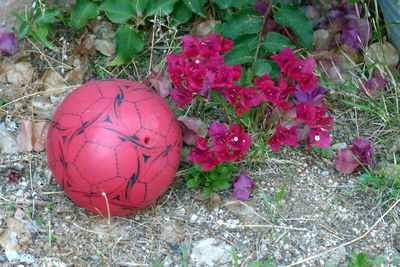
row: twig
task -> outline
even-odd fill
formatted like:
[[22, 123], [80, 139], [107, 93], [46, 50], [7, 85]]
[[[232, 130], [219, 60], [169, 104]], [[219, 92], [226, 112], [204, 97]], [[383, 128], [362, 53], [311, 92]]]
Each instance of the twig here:
[[287, 267], [299, 265], [307, 262], [317, 258], [329, 252], [331, 252], [340, 248], [347, 246], [367, 237], [372, 230], [381, 222], [386, 215], [390, 212], [399, 204], [400, 200], [400, 199], [398, 199], [378, 220], [363, 234], [356, 238], [347, 242], [343, 243], [340, 245], [323, 251], [319, 253], [304, 259], [291, 264], [286, 266]]

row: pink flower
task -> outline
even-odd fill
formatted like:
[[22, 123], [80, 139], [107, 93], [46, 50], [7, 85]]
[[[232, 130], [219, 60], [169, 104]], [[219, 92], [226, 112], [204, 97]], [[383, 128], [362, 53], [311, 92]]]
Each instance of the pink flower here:
[[296, 119], [297, 119], [307, 124], [311, 124], [315, 123], [317, 116], [317, 107], [313, 104], [309, 102], [304, 102], [299, 104], [295, 107], [296, 113]]
[[229, 87], [234, 85], [234, 81], [236, 81], [240, 79], [241, 70], [241, 66], [239, 65], [230, 66], [228, 65], [221, 65], [217, 67], [214, 83], [212, 87], [216, 88], [220, 88]]
[[269, 140], [268, 143], [271, 147], [273, 151], [274, 151], [278, 150], [280, 146], [285, 145], [298, 146], [298, 140], [296, 130], [299, 126], [293, 126], [289, 129], [286, 128], [280, 125], [278, 125], [274, 134]]
[[195, 163], [200, 164], [203, 160], [203, 159], [209, 151], [208, 142], [208, 140], [204, 138], [199, 136], [196, 140], [195, 143], [196, 148], [192, 149], [189, 153], [188, 156], [188, 160], [189, 160]]
[[185, 89], [179, 88], [173, 88], [169, 93], [174, 103], [177, 104], [177, 107], [182, 107], [192, 102], [193, 96], [191, 92]]
[[250, 148], [252, 140], [251, 139], [250, 135], [246, 134], [244, 130], [243, 131], [243, 127], [237, 124], [233, 124], [231, 127], [231, 133], [228, 138], [228, 143], [233, 150], [239, 150], [243, 152], [247, 152]]
[[211, 170], [213, 168], [217, 165], [219, 164], [219, 162], [215, 153], [210, 152], [206, 153], [206, 154], [204, 158], [203, 157], [200, 163], [203, 167], [202, 170], [207, 171]]
[[241, 91], [240, 98], [240, 108], [245, 111], [248, 112], [253, 107], [259, 106], [260, 104], [264, 99], [263, 95], [258, 92], [255, 87], [247, 87], [249, 88], [245, 88]]
[[293, 63], [292, 64], [288, 64], [287, 74], [288, 78], [289, 78], [298, 82], [299, 82], [300, 86], [303, 91], [309, 91], [315, 89], [318, 80], [317, 78], [313, 73], [316, 63], [314, 59], [310, 58], [304, 60], [298, 59]]
[[226, 143], [226, 139], [228, 135], [228, 128], [226, 125], [218, 123], [219, 122], [214, 121], [211, 125], [208, 130], [208, 135], [211, 137], [213, 137], [213, 145], [221, 145]]
[[371, 165], [374, 163], [373, 162], [372, 158], [375, 153], [375, 151], [371, 144], [369, 140], [361, 138], [358, 138], [353, 140], [352, 145], [349, 149], [353, 152], [353, 154], [357, 156], [361, 163], [367, 165]]
[[185, 36], [181, 38], [182, 42], [182, 47], [183, 51], [187, 57], [191, 57], [196, 56], [199, 54], [198, 48], [198, 44], [200, 41], [200, 39], [196, 36]]
[[248, 200], [252, 192], [252, 191], [255, 187], [255, 183], [253, 179], [247, 174], [246, 173], [242, 173], [233, 180], [233, 195], [235, 199], [240, 200]]
[[282, 73], [286, 73], [288, 72], [288, 68], [292, 67], [295, 63], [297, 59], [296, 58], [294, 54], [290, 48], [284, 48], [276, 55], [271, 57], [278, 65], [280, 68]]
[[187, 80], [188, 88], [187, 88], [189, 91], [194, 93], [199, 92], [202, 90], [204, 84], [204, 80], [206, 72], [206, 69], [204, 68], [200, 68], [193, 71], [189, 74], [187, 74], [188, 78]]
[[223, 39], [222, 42], [221, 46], [220, 53], [225, 53], [231, 49], [233, 48], [234, 43], [232, 39]]
[[327, 132], [320, 128], [313, 128], [310, 130], [309, 137], [311, 141], [311, 142], [321, 148], [327, 148], [330, 146], [330, 142], [331, 142], [329, 134]]
[[217, 55], [220, 53], [222, 46], [222, 42], [223, 38], [221, 35], [211, 34], [203, 38], [203, 39], [199, 44], [199, 55], [205, 57], [207, 57]]
[[234, 161], [236, 157], [235, 156], [235, 155], [231, 153], [229, 149], [226, 145], [227, 144], [219, 144], [221, 145], [216, 145], [214, 146], [214, 150], [217, 155], [217, 157], [218, 161], [223, 162]]

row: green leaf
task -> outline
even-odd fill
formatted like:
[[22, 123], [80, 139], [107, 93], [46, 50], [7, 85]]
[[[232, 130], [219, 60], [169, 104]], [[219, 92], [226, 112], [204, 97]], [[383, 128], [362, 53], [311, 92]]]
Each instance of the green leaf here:
[[183, 2], [184, 1], [179, 1], [175, 6], [171, 16], [172, 20], [172, 26], [177, 26], [181, 24], [185, 23], [190, 20], [193, 14], [192, 10], [186, 6]]
[[207, 198], [209, 198], [212, 192], [213, 192], [213, 188], [209, 187], [205, 187], [207, 188], [204, 188], [202, 192], [204, 197]]
[[30, 31], [30, 33], [34, 41], [39, 42], [43, 44], [50, 49], [53, 49], [54, 47], [52, 43], [47, 40], [47, 37], [49, 33], [47, 28], [39, 27], [41, 28], [32, 28]]
[[203, 17], [206, 17], [206, 15], [203, 10], [204, 5], [206, 1], [204, 0], [183, 0], [184, 4], [188, 7], [195, 13]]
[[34, 22], [39, 25], [48, 24], [54, 23], [55, 18], [59, 16], [61, 14], [59, 9], [45, 9], [44, 12], [39, 12], [34, 15]]
[[306, 16], [301, 8], [289, 6], [285, 6], [278, 9], [274, 14], [274, 21], [279, 24], [285, 26], [290, 27], [296, 35], [301, 46], [308, 48], [312, 45], [313, 39], [313, 34], [312, 25], [310, 21]]
[[263, 48], [268, 51], [274, 53], [275, 53], [286, 47], [295, 48], [296, 46], [285, 36], [279, 33], [275, 32], [271, 32], [266, 35], [262, 44]]
[[225, 9], [233, 6], [232, 5], [233, 0], [213, 0], [211, 1], [219, 6], [219, 8], [224, 9]]
[[255, 4], [256, 0], [233, 0], [230, 6], [230, 7], [234, 7], [239, 8], [247, 6], [251, 6]]
[[144, 12], [148, 4], [149, 0], [132, 0], [130, 1], [129, 1], [132, 6], [134, 10], [134, 12], [137, 16], [142, 17], [144, 14]]
[[22, 11], [24, 12], [15, 13], [14, 16], [18, 18], [21, 22], [24, 22], [29, 23], [31, 19], [32, 13], [33, 12], [27, 11]]
[[117, 29], [115, 34], [114, 41], [116, 45], [116, 57], [113, 61], [108, 64], [111, 65], [116, 65], [127, 62], [133, 59], [133, 57], [143, 50], [144, 44], [143, 35], [142, 37], [142, 32], [138, 32], [132, 25], [125, 24], [127, 25], [122, 25]]
[[220, 190], [225, 190], [229, 188], [230, 188], [230, 184], [229, 183], [225, 181], [221, 181], [217, 180], [216, 182], [215, 180], [214, 187], [215, 188], [216, 188]]
[[276, 62], [272, 60], [268, 59], [265, 59], [268, 61], [272, 68], [270, 73], [268, 73], [271, 78], [274, 79], [278, 78], [280, 73], [280, 68]]
[[175, 3], [179, 1], [177, 0], [151, 0], [147, 5], [145, 14], [148, 16], [158, 15], [159, 16], [165, 16], [171, 14], [173, 10]]
[[134, 9], [132, 4], [130, 0], [105, 0], [101, 6], [100, 4], [99, 10], [100, 10], [104, 11], [107, 17], [111, 22], [116, 23], [124, 23], [126, 22], [134, 16]]
[[264, 59], [263, 59], [256, 61], [253, 65], [253, 70], [255, 74], [257, 77], [261, 77], [265, 74], [269, 74], [271, 72], [272, 68], [272, 67], [268, 60]]
[[89, 0], [77, 0], [75, 4], [73, 6], [71, 10], [71, 22], [72, 26], [78, 29], [82, 28], [86, 25], [89, 20], [95, 18], [98, 14], [99, 13], [98, 6], [94, 3]]
[[21, 38], [23, 37], [30, 32], [31, 28], [31, 26], [26, 22], [21, 22], [21, 23], [18, 30], [18, 37]]
[[240, 36], [247, 34], [254, 34], [260, 32], [263, 24], [263, 21], [259, 14], [252, 8], [245, 8], [240, 11], [233, 16], [230, 20], [220, 25], [220, 29], [225, 37], [234, 39]]
[[187, 187], [192, 188], [194, 188], [200, 185], [200, 179], [197, 177], [190, 179], [186, 182]]
[[239, 46], [235, 46], [224, 55], [225, 63], [229, 65], [242, 64], [251, 62], [255, 59], [254, 58], [251, 54], [250, 50], [247, 45], [237, 45]]

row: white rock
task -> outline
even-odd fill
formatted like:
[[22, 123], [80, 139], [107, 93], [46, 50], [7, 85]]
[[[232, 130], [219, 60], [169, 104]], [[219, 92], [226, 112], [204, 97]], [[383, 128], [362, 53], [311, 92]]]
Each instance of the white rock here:
[[229, 266], [230, 261], [231, 249], [233, 247], [224, 241], [214, 238], [207, 238], [194, 242], [192, 252], [190, 256], [191, 266], [201, 267], [206, 266]]
[[3, 153], [7, 153], [11, 154], [16, 153], [18, 152], [16, 136], [11, 132], [9, 131], [4, 123], [0, 123], [0, 152]]
[[30, 63], [26, 62], [21, 62], [13, 65], [8, 66], [6, 71], [7, 81], [12, 84], [17, 85], [24, 85], [28, 83], [32, 77], [34, 70], [33, 66]]
[[399, 61], [399, 54], [396, 49], [391, 43], [387, 42], [386, 42], [382, 44], [379, 41], [378, 43], [374, 43], [369, 46], [365, 57], [365, 62], [368, 64], [385, 63], [389, 66], [393, 67], [397, 66], [397, 65]]

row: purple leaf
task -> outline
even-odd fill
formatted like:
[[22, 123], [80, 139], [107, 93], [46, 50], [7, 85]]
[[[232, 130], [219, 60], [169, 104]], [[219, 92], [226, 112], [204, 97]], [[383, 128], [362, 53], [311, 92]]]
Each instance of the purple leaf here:
[[345, 174], [350, 174], [356, 169], [360, 166], [360, 165], [356, 159], [356, 157], [350, 149], [344, 148], [346, 149], [341, 149], [338, 153], [336, 158], [335, 163], [336, 170]]
[[385, 87], [388, 82], [387, 80], [380, 77], [376, 77], [378, 78], [372, 78], [364, 82], [360, 89], [361, 93], [376, 99], [380, 97], [380, 93], [383, 88]]
[[184, 142], [189, 145], [193, 145], [195, 143], [197, 136], [205, 136], [207, 132], [207, 128], [204, 122], [199, 119], [187, 116], [179, 116], [178, 119], [182, 132], [182, 137]]
[[303, 91], [299, 89], [301, 88], [296, 88], [298, 89], [295, 93], [296, 98], [299, 103], [306, 102], [312, 102], [315, 104], [323, 104], [323, 102], [321, 103], [319, 102], [323, 101], [323, 98], [327, 95], [329, 90], [328, 89], [324, 87], [319, 86], [314, 89], [310, 91]]
[[372, 158], [375, 153], [375, 151], [370, 142], [366, 139], [361, 138], [353, 139], [352, 146], [349, 148], [353, 153], [359, 160], [362, 164], [368, 165], [372, 165], [374, 163], [373, 162]]
[[254, 8], [258, 11], [260, 15], [264, 15], [266, 12], [268, 8], [268, 5], [262, 0], [257, 0], [254, 5]]
[[0, 56], [8, 55], [12, 55], [16, 53], [19, 49], [19, 45], [17, 37], [15, 33], [6, 31], [2, 31], [4, 32], [0, 32]]
[[252, 191], [255, 187], [255, 183], [253, 179], [247, 174], [246, 173], [242, 173], [233, 180], [233, 197], [238, 200], [248, 200], [252, 192]]
[[152, 71], [149, 76], [148, 78], [144, 78], [143, 80], [147, 86], [152, 87], [164, 98], [168, 96], [172, 88], [171, 82], [169, 78], [162, 74], [154, 71]]

